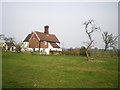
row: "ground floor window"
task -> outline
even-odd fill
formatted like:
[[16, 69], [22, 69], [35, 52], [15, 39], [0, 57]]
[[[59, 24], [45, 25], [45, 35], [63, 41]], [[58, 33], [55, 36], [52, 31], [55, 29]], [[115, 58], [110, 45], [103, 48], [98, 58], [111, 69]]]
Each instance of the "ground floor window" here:
[[33, 48], [33, 52], [35, 52], [35, 48]]

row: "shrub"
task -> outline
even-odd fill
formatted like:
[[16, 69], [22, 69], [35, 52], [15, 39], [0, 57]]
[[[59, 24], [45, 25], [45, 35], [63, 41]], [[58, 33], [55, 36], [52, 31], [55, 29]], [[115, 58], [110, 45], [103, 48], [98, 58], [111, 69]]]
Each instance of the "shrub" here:
[[80, 54], [80, 49], [73, 49], [69, 48], [71, 49], [64, 49], [62, 52], [63, 55], [68, 55], [79, 56]]
[[85, 56], [86, 56], [86, 49], [83, 45], [83, 47], [81, 47], [80, 51], [80, 55]]
[[20, 45], [16, 45], [16, 52], [21, 52], [21, 48]]
[[91, 56], [94, 57], [118, 57], [119, 53], [118, 55], [118, 51], [108, 51], [104, 52], [103, 50], [91, 50]]

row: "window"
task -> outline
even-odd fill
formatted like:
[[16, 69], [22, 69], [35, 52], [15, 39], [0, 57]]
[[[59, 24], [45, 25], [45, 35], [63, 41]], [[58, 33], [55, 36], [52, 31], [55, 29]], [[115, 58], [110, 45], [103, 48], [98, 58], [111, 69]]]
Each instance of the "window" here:
[[45, 41], [42, 43], [45, 45], [48, 43]]
[[33, 37], [33, 39], [36, 39], [36, 37]]

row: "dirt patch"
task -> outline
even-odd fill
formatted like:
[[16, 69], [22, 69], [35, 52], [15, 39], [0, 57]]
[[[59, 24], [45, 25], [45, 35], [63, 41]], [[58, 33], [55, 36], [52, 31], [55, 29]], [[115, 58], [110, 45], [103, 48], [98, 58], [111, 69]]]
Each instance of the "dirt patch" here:
[[118, 72], [113, 70], [109, 71], [105, 70], [101, 70], [89, 68], [88, 69], [86, 68], [87, 69], [78, 68], [77, 69], [73, 69], [71, 70], [78, 71], [88, 71], [97, 72], [101, 72], [114, 73], [118, 73]]
[[77, 68], [76, 69], [72, 68], [73, 71], [98, 71], [95, 69], [90, 69], [92, 68], [87, 69]]
[[89, 62], [101, 62], [99, 63], [104, 62], [105, 62], [107, 61], [97, 60], [93, 60]]
[[95, 69], [78, 69], [81, 71], [98, 71]]

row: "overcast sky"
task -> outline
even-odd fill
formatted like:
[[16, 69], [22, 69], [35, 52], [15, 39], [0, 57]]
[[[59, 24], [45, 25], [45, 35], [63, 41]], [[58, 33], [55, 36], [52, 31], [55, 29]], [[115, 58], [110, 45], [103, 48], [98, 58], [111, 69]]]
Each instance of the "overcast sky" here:
[[49, 31], [51, 34], [55, 34], [57, 36], [61, 43], [61, 46], [66, 48], [75, 47], [80, 47], [86, 44], [82, 43], [88, 41], [88, 38], [86, 33], [85, 32], [83, 24], [86, 21], [90, 19], [93, 19], [97, 25], [101, 27], [101, 31], [100, 31], [93, 33], [93, 37], [95, 41], [95, 47], [102, 48], [104, 48], [104, 45], [102, 39], [101, 33], [105, 31], [112, 33], [117, 36], [118, 34], [118, 3], [116, 2], [69, 2], [30, 2], [32, 3], [24, 2], [16, 2], [18, 3], [12, 2], [3, 2], [2, 5], [2, 33], [9, 37], [15, 37], [17, 41], [18, 42], [23, 41], [28, 34], [35, 30], [42, 32], [44, 32], [44, 27], [45, 25], [49, 25]]

